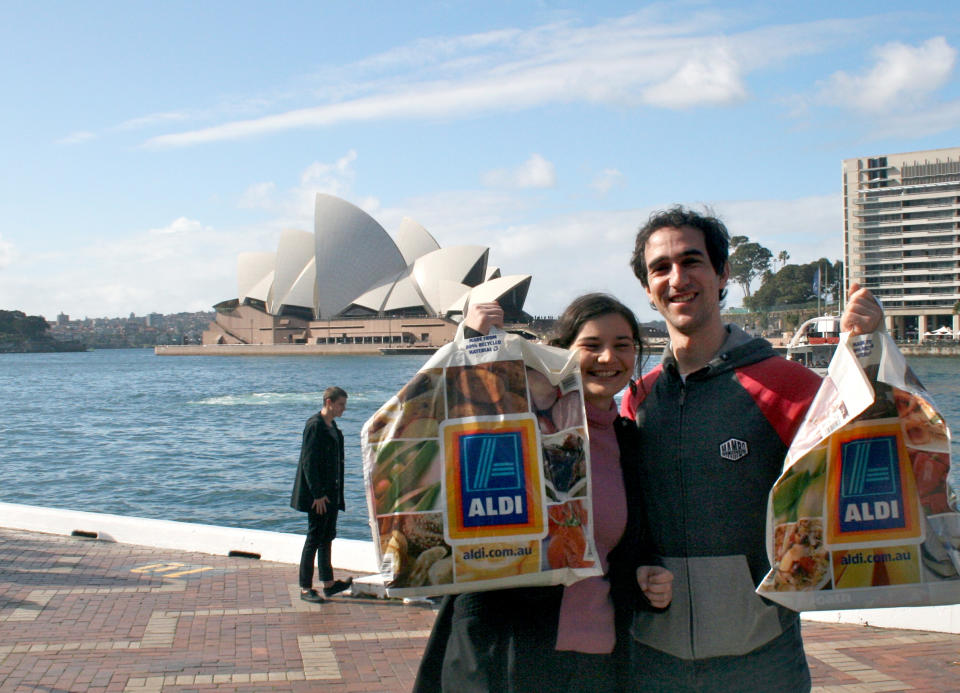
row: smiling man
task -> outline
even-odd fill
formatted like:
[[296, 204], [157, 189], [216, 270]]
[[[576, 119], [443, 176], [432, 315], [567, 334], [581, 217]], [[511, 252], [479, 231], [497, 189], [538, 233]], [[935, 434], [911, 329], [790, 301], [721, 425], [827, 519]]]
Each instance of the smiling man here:
[[[766, 501], [790, 443], [820, 384], [819, 375], [777, 356], [770, 344], [722, 321], [720, 310], [729, 274], [729, 234], [720, 219], [679, 207], [654, 214], [638, 233], [631, 264], [650, 300], [666, 321], [670, 340], [662, 361], [624, 396], [620, 413], [636, 420], [640, 428], [640, 487], [647, 512], [653, 551], [675, 575], [673, 604], [664, 613], [638, 612], [634, 620], [631, 658], [637, 685], [646, 691], [809, 691], [811, 684], [796, 613], [760, 598], [754, 590], [769, 568], [764, 541]], [[853, 285], [841, 329], [865, 334], [878, 328], [883, 311], [870, 293]]]

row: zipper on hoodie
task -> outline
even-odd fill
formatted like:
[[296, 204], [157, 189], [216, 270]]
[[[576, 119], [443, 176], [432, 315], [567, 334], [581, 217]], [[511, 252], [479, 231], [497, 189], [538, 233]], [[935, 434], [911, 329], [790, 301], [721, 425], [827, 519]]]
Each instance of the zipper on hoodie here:
[[689, 565], [689, 538], [686, 517], [687, 501], [683, 457], [683, 450], [685, 415], [686, 381], [678, 375], [679, 381], [679, 405], [678, 409], [679, 433], [678, 437], [679, 445], [679, 454], [678, 465], [681, 496], [680, 506], [681, 510], [681, 525], [683, 529], [683, 551], [686, 557], [685, 573], [687, 592], [689, 596], [688, 603], [688, 614], [689, 644], [692, 655], [696, 658], [694, 623], [693, 613], [694, 603]]

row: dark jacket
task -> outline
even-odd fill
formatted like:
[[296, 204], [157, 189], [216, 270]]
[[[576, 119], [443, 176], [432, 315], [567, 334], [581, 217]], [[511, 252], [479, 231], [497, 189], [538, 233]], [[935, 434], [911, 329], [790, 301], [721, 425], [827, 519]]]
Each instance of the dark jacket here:
[[304, 512], [310, 510], [314, 501], [325, 496], [341, 511], [345, 510], [343, 483], [344, 483], [344, 440], [341, 432], [334, 421], [328, 427], [319, 412], [307, 420], [303, 433], [301, 450], [290, 502], [291, 507]]
[[[473, 691], [548, 691], [555, 668], [552, 663], [554, 657], [563, 657], [565, 653], [554, 650], [563, 586], [506, 589], [447, 596], [443, 600], [421, 662], [414, 688], [415, 693], [433, 693], [443, 690], [467, 693]], [[637, 489], [637, 431], [632, 422], [621, 417], [614, 424], [619, 446], [628, 506], [627, 524], [623, 538], [609, 554], [609, 567], [606, 577], [610, 581], [616, 616], [617, 644], [614, 655], [619, 677], [626, 677], [628, 631], [635, 606], [646, 604], [635, 577], [644, 545], [644, 516]], [[453, 673], [456, 680], [448, 680], [445, 688], [441, 685], [443, 664], [448, 648], [461, 660]]]
[[642, 644], [684, 660], [746, 655], [782, 636], [796, 639], [795, 648], [800, 648], [797, 614], [757, 596], [754, 590], [770, 568], [765, 546], [766, 507], [769, 491], [781, 472], [786, 451], [820, 384], [820, 378], [806, 368], [777, 356], [767, 341], [753, 338], [734, 326], [717, 356], [702, 369], [681, 378], [669, 347], [662, 362], [624, 399], [620, 413], [634, 415], [639, 426], [640, 491], [648, 516], [650, 537], [654, 549], [674, 575], [672, 607], [665, 613], [637, 613], [632, 635]]

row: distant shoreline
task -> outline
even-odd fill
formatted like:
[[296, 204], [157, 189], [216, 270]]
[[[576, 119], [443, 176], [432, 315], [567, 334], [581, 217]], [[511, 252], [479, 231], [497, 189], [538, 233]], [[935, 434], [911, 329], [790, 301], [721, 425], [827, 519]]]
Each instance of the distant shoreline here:
[[0, 354], [5, 353], [59, 353], [80, 352], [88, 350], [87, 346], [78, 342], [64, 342], [53, 339], [48, 340], [26, 340], [22, 342], [6, 342], [0, 343]]
[[382, 345], [366, 344], [210, 344], [208, 345], [158, 345], [154, 347], [154, 353], [159, 356], [261, 356], [294, 355], [381, 355], [388, 353], [392, 355], [422, 355], [435, 352], [439, 347], [397, 347], [386, 349]]
[[[902, 344], [896, 344], [901, 353], [906, 356], [925, 357], [960, 357], [960, 344]], [[788, 348], [784, 345], [774, 345], [774, 349], [781, 355], [785, 355]]]

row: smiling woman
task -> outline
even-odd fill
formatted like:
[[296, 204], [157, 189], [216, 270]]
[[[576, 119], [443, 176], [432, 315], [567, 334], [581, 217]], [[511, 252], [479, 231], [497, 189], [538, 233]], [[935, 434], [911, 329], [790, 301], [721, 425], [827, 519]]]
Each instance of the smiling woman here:
[[614, 298], [605, 294], [593, 293], [576, 298], [559, 318], [555, 327], [555, 335], [550, 345], [579, 350], [580, 354], [581, 373], [585, 399], [602, 410], [609, 409], [614, 398], [638, 373], [642, 355], [642, 345], [639, 326], [632, 311]]
[[[415, 691], [530, 690], [614, 692], [628, 688], [627, 662], [624, 656], [628, 622], [641, 592], [654, 608], [668, 605], [672, 592], [672, 574], [658, 566], [641, 566], [644, 526], [639, 512], [635, 423], [618, 417], [614, 399], [637, 371], [641, 340], [636, 318], [628, 308], [610, 295], [594, 293], [576, 298], [557, 321], [552, 345], [578, 351], [589, 437], [590, 481], [593, 491], [593, 536], [604, 575], [586, 578], [565, 587], [520, 588], [461, 594], [444, 600], [421, 666]], [[552, 566], [583, 559], [586, 510], [576, 502], [552, 506], [545, 558]], [[545, 446], [548, 482], [557, 489], [567, 490], [586, 480], [582, 439], [568, 434], [560, 444]], [[503, 322], [503, 312], [496, 303], [470, 305], [464, 323], [481, 333]], [[555, 410], [565, 399], [538, 387], [534, 396]]]

